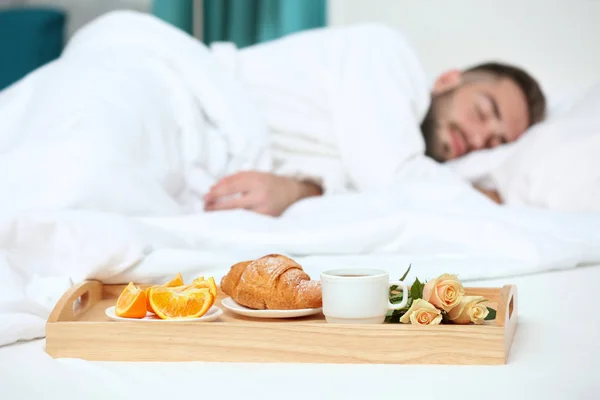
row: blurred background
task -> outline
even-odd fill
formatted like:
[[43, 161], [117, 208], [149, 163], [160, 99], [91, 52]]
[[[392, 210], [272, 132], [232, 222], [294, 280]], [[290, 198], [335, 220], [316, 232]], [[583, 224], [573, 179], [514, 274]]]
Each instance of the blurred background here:
[[39, 66], [56, 58], [72, 34], [81, 26], [102, 14], [117, 9], [130, 9], [152, 14], [178, 27], [208, 44], [214, 41], [231, 41], [242, 47], [274, 39], [289, 33], [311, 28], [377, 21], [399, 28], [407, 35], [419, 54], [426, 70], [432, 77], [447, 68], [460, 67], [490, 59], [512, 62], [531, 70], [549, 93], [565, 93], [577, 91], [600, 80], [600, 0], [509, 0], [499, 1], [455, 0], [451, 2], [444, 0], [273, 0], [0, 0], [0, 90]]

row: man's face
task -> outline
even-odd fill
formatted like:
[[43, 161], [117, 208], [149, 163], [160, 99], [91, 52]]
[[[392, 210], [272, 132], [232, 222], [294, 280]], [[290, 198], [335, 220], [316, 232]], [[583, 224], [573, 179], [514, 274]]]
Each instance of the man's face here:
[[430, 110], [423, 123], [422, 128], [426, 143], [426, 154], [436, 160], [442, 162], [455, 159], [475, 150], [495, 147], [504, 143], [515, 141], [528, 128], [528, 115], [526, 99], [518, 85], [508, 78], [499, 78], [483, 73], [475, 73], [463, 75], [454, 70], [445, 80], [441, 77], [434, 88]]

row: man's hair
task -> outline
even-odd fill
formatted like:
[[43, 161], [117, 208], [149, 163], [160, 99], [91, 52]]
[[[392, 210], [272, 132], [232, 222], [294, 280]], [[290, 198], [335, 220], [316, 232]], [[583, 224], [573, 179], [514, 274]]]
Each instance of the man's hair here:
[[545, 117], [546, 111], [546, 101], [545, 96], [538, 82], [529, 74], [522, 69], [511, 65], [495, 62], [488, 62], [468, 68], [463, 72], [482, 72], [491, 74], [499, 78], [506, 78], [510, 79], [519, 86], [525, 96], [527, 104], [529, 121], [529, 126], [542, 121]]

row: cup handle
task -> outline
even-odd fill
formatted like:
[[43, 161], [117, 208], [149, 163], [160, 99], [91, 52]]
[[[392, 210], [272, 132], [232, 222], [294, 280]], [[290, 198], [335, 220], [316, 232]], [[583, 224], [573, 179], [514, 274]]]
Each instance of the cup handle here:
[[391, 281], [390, 280], [389, 285], [395, 285], [402, 288], [403, 293], [403, 297], [401, 302], [397, 304], [393, 304], [389, 301], [389, 297], [388, 300], [388, 309], [393, 310], [401, 309], [405, 307], [407, 303], [408, 299], [408, 288], [406, 284], [404, 282], [400, 281]]

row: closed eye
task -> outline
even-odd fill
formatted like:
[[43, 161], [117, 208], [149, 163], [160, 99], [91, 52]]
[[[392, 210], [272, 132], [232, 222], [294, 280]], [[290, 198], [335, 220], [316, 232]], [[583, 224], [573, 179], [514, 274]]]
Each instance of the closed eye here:
[[496, 101], [490, 94], [486, 93], [484, 95], [489, 101], [492, 107], [493, 112], [495, 117], [499, 120], [501, 120], [501, 116], [500, 111], [498, 105]]
[[486, 120], [486, 115], [483, 110], [479, 107], [478, 106], [476, 110], [478, 117], [482, 122]]

